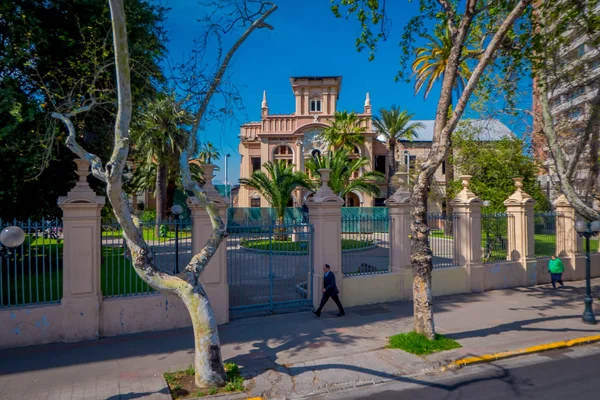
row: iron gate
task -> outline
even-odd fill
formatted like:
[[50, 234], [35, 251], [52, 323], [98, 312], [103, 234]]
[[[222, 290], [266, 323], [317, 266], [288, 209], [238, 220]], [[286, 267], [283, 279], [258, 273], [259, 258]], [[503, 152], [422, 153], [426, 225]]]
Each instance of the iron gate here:
[[227, 242], [228, 277], [230, 310], [232, 318], [259, 314], [308, 309], [312, 304], [311, 282], [313, 269], [312, 263], [313, 227], [307, 224], [276, 225], [230, 227]]

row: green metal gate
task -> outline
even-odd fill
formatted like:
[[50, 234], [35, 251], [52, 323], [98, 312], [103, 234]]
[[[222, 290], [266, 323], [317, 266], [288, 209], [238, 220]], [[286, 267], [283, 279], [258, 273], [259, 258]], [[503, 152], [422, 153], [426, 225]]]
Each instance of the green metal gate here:
[[308, 224], [275, 225], [230, 227], [227, 242], [228, 275], [230, 314], [232, 318], [270, 313], [295, 311], [310, 309], [312, 303], [311, 282], [313, 269], [312, 260], [313, 236], [313, 226]]

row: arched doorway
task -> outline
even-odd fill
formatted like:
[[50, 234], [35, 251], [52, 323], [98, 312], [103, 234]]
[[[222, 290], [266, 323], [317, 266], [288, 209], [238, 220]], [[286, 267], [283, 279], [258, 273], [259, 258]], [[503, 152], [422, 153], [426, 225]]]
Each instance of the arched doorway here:
[[361, 206], [359, 196], [355, 193], [351, 192], [346, 195], [346, 207], [359, 207]]

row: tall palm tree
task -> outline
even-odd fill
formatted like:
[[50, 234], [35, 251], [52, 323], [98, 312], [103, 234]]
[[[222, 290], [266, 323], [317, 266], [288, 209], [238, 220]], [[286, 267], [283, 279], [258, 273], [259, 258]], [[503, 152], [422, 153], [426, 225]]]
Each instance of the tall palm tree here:
[[307, 161], [305, 165], [307, 169], [313, 177], [320, 179], [319, 169], [331, 169], [328, 185], [338, 196], [347, 200], [348, 195], [352, 192], [364, 193], [376, 197], [380, 195], [379, 186], [375, 183], [385, 181], [385, 176], [381, 173], [377, 171], [367, 171], [362, 173], [362, 175], [355, 177], [363, 168], [369, 164], [369, 160], [365, 157], [351, 159], [350, 154], [347, 150], [343, 149], [334, 152], [330, 152], [324, 155], [318, 155]]
[[[452, 46], [452, 40], [449, 31], [446, 27], [445, 29], [436, 31], [435, 37], [428, 35], [424, 36], [430, 41], [423, 47], [415, 48], [415, 53], [416, 57], [412, 64], [413, 76], [416, 77], [415, 86], [415, 94], [417, 94], [427, 82], [424, 93], [426, 99], [436, 81], [443, 79]], [[456, 79], [454, 85], [454, 89], [459, 93], [471, 76], [471, 71], [467, 61], [468, 59], [477, 58], [480, 53], [479, 50], [464, 48]]]
[[220, 151], [209, 141], [200, 146], [200, 150], [197, 157], [203, 164], [211, 164], [213, 160], [219, 160], [221, 155]]
[[251, 187], [257, 190], [268, 202], [275, 210], [277, 215], [277, 223], [283, 224], [286, 208], [292, 193], [297, 188], [304, 188], [313, 189], [313, 184], [306, 174], [299, 172], [294, 172], [294, 165], [288, 165], [286, 161], [282, 160], [277, 160], [273, 162], [266, 162], [263, 166], [267, 172], [267, 174], [260, 170], [254, 172], [250, 178], [241, 178], [240, 183]]
[[352, 151], [354, 147], [364, 143], [364, 136], [365, 128], [359, 126], [361, 120], [355, 112], [348, 112], [344, 110], [341, 112], [335, 111], [333, 123], [323, 131], [322, 136], [323, 140], [331, 147], [344, 149]]
[[[452, 46], [452, 38], [446, 26], [445, 28], [436, 30], [435, 37], [429, 36], [425, 36], [429, 41], [425, 46], [415, 49], [416, 57], [412, 65], [413, 75], [416, 79], [415, 84], [415, 94], [417, 94], [427, 82], [424, 93], [426, 99], [436, 81], [443, 79]], [[469, 79], [472, 73], [467, 60], [478, 58], [481, 53], [480, 50], [465, 47], [462, 51], [461, 60], [458, 69], [458, 73], [455, 80], [453, 88], [459, 95]], [[454, 179], [453, 154], [452, 146], [450, 149], [450, 156], [445, 161], [446, 177], [446, 187], [449, 188]], [[448, 214], [450, 212], [449, 201], [446, 202]], [[452, 105], [451, 100], [448, 112], [450, 112]]]
[[[191, 122], [190, 116], [182, 107], [182, 103], [177, 101], [174, 94], [161, 93], [156, 98], [149, 102], [144, 109], [139, 111], [138, 117], [131, 128], [132, 142], [136, 144], [135, 153], [142, 164], [146, 164], [146, 168], [139, 168], [140, 172], [148, 171], [148, 165], [156, 164], [155, 196], [156, 200], [156, 228], [157, 234], [166, 215], [167, 203], [167, 188], [169, 180], [169, 167], [173, 168], [179, 164], [175, 161], [179, 158], [180, 151], [186, 147], [188, 134], [183, 127]], [[171, 171], [171, 177], [175, 176], [175, 171]]]
[[392, 179], [396, 172], [396, 147], [398, 142], [402, 140], [407, 140], [411, 141], [418, 137], [417, 130], [424, 127], [422, 123], [409, 123], [415, 115], [394, 105], [388, 110], [384, 109], [380, 109], [380, 116], [373, 118], [373, 123], [380, 135], [384, 136], [389, 150], [388, 165], [388, 197], [394, 193], [395, 189], [392, 184]]

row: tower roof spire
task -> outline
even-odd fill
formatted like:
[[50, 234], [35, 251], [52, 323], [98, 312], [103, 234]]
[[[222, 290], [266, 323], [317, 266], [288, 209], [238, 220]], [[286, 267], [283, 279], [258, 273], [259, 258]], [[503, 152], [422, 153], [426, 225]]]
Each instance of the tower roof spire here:
[[260, 106], [263, 108], [268, 108], [268, 106], [266, 96], [266, 90], [264, 90], [263, 93], [262, 105]]

